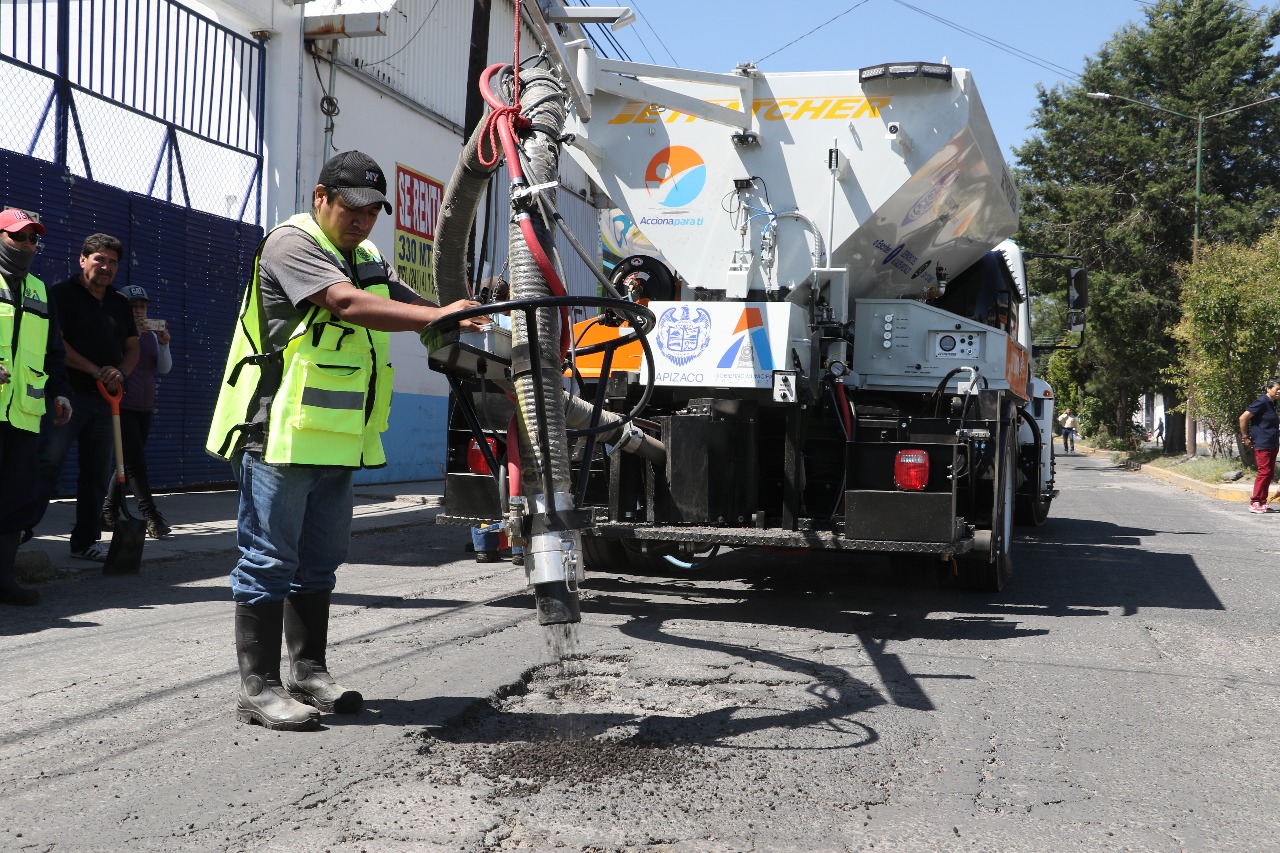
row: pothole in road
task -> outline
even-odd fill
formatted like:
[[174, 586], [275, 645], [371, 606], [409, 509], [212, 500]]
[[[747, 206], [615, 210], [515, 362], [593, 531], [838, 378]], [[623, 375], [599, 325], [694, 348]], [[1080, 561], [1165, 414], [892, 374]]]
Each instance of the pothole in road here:
[[538, 792], [550, 782], [580, 787], [617, 779], [659, 784], [678, 781], [693, 767], [707, 765], [701, 744], [682, 742], [671, 732], [643, 730], [651, 712], [628, 696], [625, 657], [572, 656], [533, 668], [500, 696], [478, 705], [443, 729], [423, 733], [419, 754], [429, 757], [431, 777], [454, 785], [473, 775], [487, 781], [497, 796], [515, 796]]
[[772, 849], [771, 838], [800, 838], [813, 831], [832, 831], [852, 820], [864, 821], [866, 808], [887, 801], [902, 772], [901, 737], [883, 739], [886, 721], [872, 729], [868, 712], [885, 704], [880, 694], [841, 665], [726, 640], [722, 632], [699, 634], [696, 628], [668, 623], [668, 631], [685, 631], [679, 652], [652, 654], [622, 644], [615, 653], [576, 654], [573, 648], [551, 648], [551, 662], [535, 666], [503, 691], [442, 728], [421, 732], [409, 771], [431, 788], [427, 795], [439, 814], [484, 815], [486, 826], [482, 850], [543, 849], [639, 850], [662, 848], [661, 838], [687, 839], [689, 849], [714, 849], [712, 838], [766, 838], [754, 849]]
[[499, 797], [538, 793], [548, 786], [599, 791], [627, 785], [677, 786], [692, 776], [715, 777], [724, 761], [743, 762], [749, 778], [762, 777], [768, 754], [790, 750], [819, 751], [866, 747], [876, 736], [858, 719], [860, 712], [883, 702], [876, 693], [841, 670], [816, 664], [800, 665], [793, 656], [776, 656], [768, 662], [711, 656], [634, 662], [628, 654], [579, 655], [568, 649], [551, 649], [555, 661], [530, 668], [518, 681], [444, 727], [419, 734], [424, 775], [436, 782], [452, 785], [480, 785]]

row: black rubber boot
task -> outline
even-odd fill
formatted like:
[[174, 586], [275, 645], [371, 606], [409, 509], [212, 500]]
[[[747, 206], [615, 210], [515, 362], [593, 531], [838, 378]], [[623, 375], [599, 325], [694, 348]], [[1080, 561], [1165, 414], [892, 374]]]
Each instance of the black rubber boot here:
[[15, 566], [17, 550], [22, 538], [21, 530], [15, 532], [0, 534], [0, 604], [24, 606], [35, 605], [39, 600], [38, 592], [17, 583]]
[[162, 515], [157, 508], [152, 497], [138, 498], [139, 511], [146, 521], [147, 535], [154, 539], [159, 539], [169, 534], [171, 529]]
[[292, 594], [287, 597], [284, 608], [284, 632], [291, 663], [285, 678], [285, 686], [290, 696], [299, 701], [315, 707], [321, 711], [346, 714], [359, 711], [363, 702], [362, 695], [337, 683], [327, 670], [326, 661], [327, 632], [331, 592], [306, 594]]
[[237, 720], [247, 723], [257, 723], [271, 730], [302, 731], [319, 728], [319, 712], [294, 700], [283, 687], [280, 680], [281, 640], [284, 603], [268, 601], [256, 604], [237, 603], [235, 613], [235, 635], [241, 682], [237, 703]]

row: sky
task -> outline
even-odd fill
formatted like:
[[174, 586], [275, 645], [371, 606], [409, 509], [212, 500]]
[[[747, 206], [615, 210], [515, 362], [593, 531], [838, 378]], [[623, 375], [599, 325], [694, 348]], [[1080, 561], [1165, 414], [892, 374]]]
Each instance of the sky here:
[[[1074, 84], [1087, 56], [1093, 55], [1122, 25], [1145, 23], [1143, 0], [617, 0], [616, 5], [629, 5], [637, 14], [637, 22], [612, 34], [632, 61], [676, 66], [705, 71], [729, 71], [742, 61], [754, 61], [765, 73], [855, 69], [884, 62], [947, 59], [952, 66], [970, 68], [994, 130], [1010, 164], [1015, 160], [1010, 150], [1025, 142], [1037, 103], [1036, 83], [1050, 88], [1059, 83]], [[1240, 0], [1252, 9], [1265, 6], [1260, 0]], [[614, 0], [589, 0], [592, 6], [615, 5]]]

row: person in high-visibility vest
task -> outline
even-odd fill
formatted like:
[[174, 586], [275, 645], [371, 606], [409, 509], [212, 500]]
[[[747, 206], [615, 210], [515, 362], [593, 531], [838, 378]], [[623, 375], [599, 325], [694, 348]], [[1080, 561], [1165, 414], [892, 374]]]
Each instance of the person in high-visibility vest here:
[[[466, 299], [440, 308], [402, 283], [368, 237], [381, 211], [391, 212], [384, 173], [373, 159], [356, 150], [338, 154], [325, 163], [313, 192], [313, 209], [277, 225], [260, 245], [238, 316], [206, 449], [231, 461], [239, 489], [237, 544], [241, 555], [230, 577], [235, 607], [235, 635], [241, 682], [237, 703], [238, 720], [280, 730], [316, 729], [320, 712], [353, 713], [362, 707], [363, 695], [338, 683], [329, 672], [326, 657], [328, 616], [336, 569], [347, 557], [354, 502], [352, 471], [386, 465], [380, 435], [388, 426], [393, 370], [389, 361], [389, 331], [418, 331], [444, 315], [480, 304]], [[488, 318], [462, 320], [461, 328], [478, 329]], [[281, 668], [281, 635], [290, 655], [288, 668]]]
[[54, 425], [63, 426], [72, 418], [71, 391], [64, 363], [65, 352], [55, 312], [51, 308], [45, 284], [29, 272], [45, 227], [24, 210], [11, 208], [0, 211], [0, 604], [31, 605], [38, 603], [38, 592], [18, 584], [15, 574], [16, 555], [24, 530], [35, 525], [44, 509], [35, 485], [38, 478], [38, 445], [42, 417], [51, 413]]

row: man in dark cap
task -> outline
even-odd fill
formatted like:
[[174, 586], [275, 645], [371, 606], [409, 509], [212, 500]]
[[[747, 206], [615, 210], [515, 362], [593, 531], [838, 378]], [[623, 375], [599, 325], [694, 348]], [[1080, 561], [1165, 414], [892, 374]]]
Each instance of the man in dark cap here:
[[[328, 670], [326, 656], [328, 616], [336, 569], [347, 557], [353, 508], [352, 471], [386, 464], [379, 434], [387, 428], [393, 373], [389, 360], [389, 331], [417, 331], [449, 313], [480, 304], [466, 299], [442, 308], [422, 298], [402, 283], [368, 238], [380, 212], [391, 212], [385, 176], [376, 162], [360, 151], [338, 153], [324, 165], [313, 193], [313, 211], [295, 216], [273, 229], [262, 243], [236, 326], [206, 448], [230, 460], [241, 491], [237, 537], [240, 556], [230, 578], [235, 606], [235, 634], [241, 681], [237, 702], [237, 719], [279, 730], [315, 729], [321, 712], [354, 713], [363, 705], [361, 694], [336, 682]], [[281, 635], [290, 655], [288, 668], [281, 667]], [[462, 327], [476, 329], [486, 318], [462, 321]]]
[[72, 414], [61, 333], [43, 282], [28, 272], [46, 228], [24, 210], [10, 208], [0, 211], [0, 604], [32, 605], [38, 602], [38, 593], [17, 583], [15, 576], [16, 553], [24, 530], [35, 524], [42, 510], [37, 491], [33, 486], [38, 476], [37, 448], [42, 417], [49, 412], [58, 426], [65, 424]]

